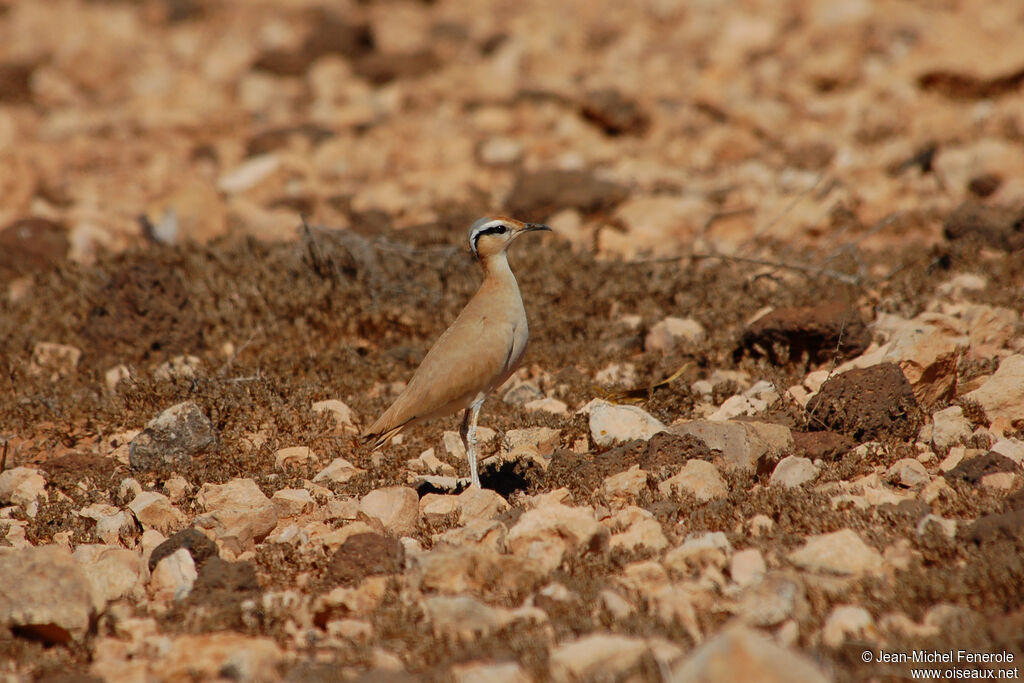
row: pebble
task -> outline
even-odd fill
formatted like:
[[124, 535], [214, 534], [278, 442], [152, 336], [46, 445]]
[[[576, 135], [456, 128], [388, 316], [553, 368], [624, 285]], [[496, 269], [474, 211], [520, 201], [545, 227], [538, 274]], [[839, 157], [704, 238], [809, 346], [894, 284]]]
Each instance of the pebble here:
[[995, 373], [978, 388], [966, 394], [963, 398], [977, 403], [984, 409], [986, 417], [993, 422], [991, 430], [996, 431], [1000, 429], [1010, 431], [1014, 421], [1024, 419], [1024, 355], [1016, 354], [1003, 359]]
[[5, 590], [0, 590], [0, 626], [6, 629], [17, 628], [23, 633], [49, 644], [65, 644], [73, 640], [82, 641], [88, 633], [91, 619], [98, 609], [93, 597], [92, 585], [86, 573], [67, 548], [55, 544], [0, 552], [0, 576], [4, 577]]
[[862, 607], [853, 605], [837, 605], [832, 610], [826, 620], [822, 630], [822, 640], [828, 647], [837, 648], [849, 639], [855, 639], [859, 642], [864, 640], [873, 641], [878, 636], [874, 621], [870, 613]]
[[368, 516], [379, 520], [387, 530], [399, 535], [410, 535], [415, 532], [419, 516], [419, 497], [415, 490], [406, 487], [395, 486], [373, 490], [360, 500], [359, 510]]
[[750, 548], [733, 553], [730, 566], [730, 575], [733, 581], [741, 586], [751, 585], [760, 581], [764, 576], [767, 570], [766, 563], [759, 549]]
[[605, 680], [613, 680], [639, 663], [650, 649], [645, 640], [639, 637], [604, 633], [593, 633], [559, 645], [552, 650], [549, 662], [552, 681]]
[[668, 496], [675, 490], [692, 495], [699, 501], [704, 502], [724, 498], [728, 496], [728, 487], [718, 470], [713, 464], [700, 460], [689, 460], [676, 475], [660, 483], [658, 488], [662, 494]]
[[756, 680], [762, 683], [827, 683], [830, 679], [811, 659], [793, 650], [780, 646], [751, 629], [741, 626], [727, 626], [721, 632], [689, 654], [681, 664], [673, 670], [671, 680], [675, 683], [687, 683], [691, 682]]
[[341, 484], [345, 483], [354, 477], [365, 471], [356, 467], [346, 459], [340, 457], [334, 459], [328, 466], [316, 474], [313, 478], [313, 482], [331, 482]]
[[46, 481], [42, 474], [34, 468], [20, 466], [3, 471], [0, 475], [0, 503], [20, 506], [31, 519], [37, 515], [40, 497], [46, 499]]
[[195, 519], [195, 526], [209, 530], [217, 541], [236, 555], [244, 551], [252, 549], [272, 531], [278, 520], [277, 508], [262, 492], [253, 479], [237, 478], [222, 485], [204, 484], [196, 496], [196, 503], [206, 512]]
[[758, 422], [728, 422], [705, 420], [693, 420], [672, 425], [669, 431], [675, 434], [695, 436], [703, 441], [710, 449], [720, 451], [728, 468], [756, 469], [759, 461], [766, 456], [793, 452], [794, 443], [791, 432], [787, 426]]
[[645, 338], [644, 344], [645, 352], [658, 351], [664, 353], [670, 351], [680, 343], [699, 344], [705, 339], [706, 333], [704, 327], [698, 322], [691, 318], [684, 319], [673, 317], [667, 317], [653, 326]]
[[636, 439], [649, 440], [654, 434], [666, 430], [665, 425], [641, 409], [631, 405], [617, 405], [602, 401], [598, 401], [590, 406], [589, 423], [592, 441], [599, 446], [609, 446], [615, 443]]
[[814, 572], [822, 572], [848, 576], [855, 576], [879, 570], [883, 562], [881, 554], [876, 550], [868, 545], [851, 529], [843, 529], [836, 532], [809, 537], [803, 546], [793, 551], [787, 556], [790, 562], [803, 569]]
[[797, 456], [786, 456], [776, 466], [769, 481], [769, 486], [778, 486], [790, 488], [795, 488], [814, 481], [818, 477], [819, 469], [810, 459]]
[[132, 513], [144, 528], [153, 528], [165, 535], [169, 535], [183, 528], [187, 522], [186, 516], [171, 503], [168, 497], [156, 492], [148, 491], [140, 491], [128, 505]]
[[218, 439], [209, 420], [196, 403], [186, 401], [170, 407], [148, 423], [145, 429], [129, 443], [129, 460], [132, 468], [138, 470], [149, 470], [182, 466], [190, 461], [192, 457], [214, 445]]

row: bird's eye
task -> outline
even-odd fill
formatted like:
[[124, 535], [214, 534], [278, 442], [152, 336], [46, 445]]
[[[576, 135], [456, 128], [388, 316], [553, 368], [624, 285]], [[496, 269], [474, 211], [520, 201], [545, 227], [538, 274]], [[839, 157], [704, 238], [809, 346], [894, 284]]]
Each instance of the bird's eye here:
[[500, 226], [496, 226], [496, 231], [498, 234], [502, 234], [506, 232], [507, 231], [507, 227], [503, 225], [498, 225]]

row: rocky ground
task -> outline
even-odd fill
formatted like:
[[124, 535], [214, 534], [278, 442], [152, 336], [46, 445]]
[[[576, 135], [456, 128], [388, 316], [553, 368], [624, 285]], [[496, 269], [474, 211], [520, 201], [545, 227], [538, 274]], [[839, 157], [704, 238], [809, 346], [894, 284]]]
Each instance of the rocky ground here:
[[[725, 3], [502, 2], [196, 2], [192, 0], [0, 1], [0, 674], [7, 680], [565, 680], [903, 680], [911, 664], [862, 660], [864, 651], [1011, 654], [1015, 661], [953, 662], [960, 676], [1018, 671], [1024, 648], [1024, 34], [1024, 6], [1000, 1], [799, 0]], [[468, 469], [454, 417], [415, 428], [374, 454], [357, 437], [387, 405], [480, 282], [464, 238], [474, 218], [495, 211], [552, 224], [554, 234], [516, 243], [511, 256], [530, 316], [531, 344], [523, 369], [486, 403], [481, 418], [484, 491], [458, 489]]]

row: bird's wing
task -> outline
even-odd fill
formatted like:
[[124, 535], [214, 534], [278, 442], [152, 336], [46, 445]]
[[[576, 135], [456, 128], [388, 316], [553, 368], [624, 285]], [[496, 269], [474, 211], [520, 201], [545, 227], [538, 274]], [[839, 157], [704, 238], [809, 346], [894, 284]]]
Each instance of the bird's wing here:
[[514, 350], [515, 330], [513, 323], [482, 314], [478, 307], [467, 307], [431, 348], [406, 388], [393, 404], [366, 432], [367, 440], [416, 420], [439, 415], [446, 408], [457, 410], [463, 407], [459, 402], [471, 401], [474, 396], [490, 389], [494, 381], [506, 372], [505, 366]]

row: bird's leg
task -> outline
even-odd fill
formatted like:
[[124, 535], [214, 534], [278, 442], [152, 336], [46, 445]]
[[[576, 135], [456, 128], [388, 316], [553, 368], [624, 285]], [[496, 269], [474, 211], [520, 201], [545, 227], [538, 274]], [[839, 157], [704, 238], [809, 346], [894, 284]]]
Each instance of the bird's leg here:
[[470, 470], [471, 485], [478, 487], [482, 487], [479, 479], [477, 463], [476, 433], [478, 418], [482, 406], [483, 398], [474, 402], [466, 411], [461, 431], [469, 462]]

